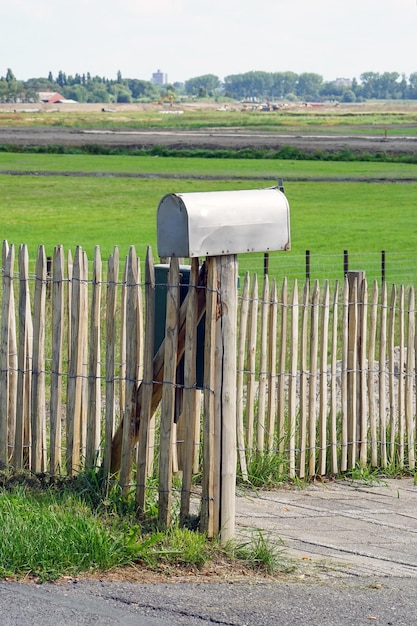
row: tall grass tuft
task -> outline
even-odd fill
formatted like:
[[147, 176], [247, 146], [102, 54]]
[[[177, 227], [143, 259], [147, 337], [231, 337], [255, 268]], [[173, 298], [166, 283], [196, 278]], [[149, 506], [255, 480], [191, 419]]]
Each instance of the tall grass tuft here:
[[263, 452], [253, 451], [248, 460], [247, 467], [248, 477], [248, 481], [251, 486], [258, 488], [264, 488], [269, 489], [277, 487], [288, 481], [288, 473], [286, 465], [287, 462], [282, 455], [275, 451], [265, 451]]
[[262, 571], [269, 575], [273, 575], [279, 573], [289, 573], [294, 571], [294, 567], [285, 556], [282, 543], [274, 543], [267, 539], [262, 532], [258, 531], [252, 534], [247, 541], [239, 542], [231, 542], [225, 549], [233, 558], [237, 559], [250, 569], [255, 570]]
[[20, 578], [27, 576], [36, 576], [41, 581], [54, 580], [64, 575], [76, 575], [83, 571], [107, 570], [117, 566], [127, 565], [132, 559], [132, 552], [126, 537], [108, 518], [104, 523], [80, 498], [66, 491], [59, 493], [49, 490], [33, 493], [22, 487], [9, 491], [0, 491], [0, 524], [2, 531], [0, 538], [0, 577], [14, 575]]

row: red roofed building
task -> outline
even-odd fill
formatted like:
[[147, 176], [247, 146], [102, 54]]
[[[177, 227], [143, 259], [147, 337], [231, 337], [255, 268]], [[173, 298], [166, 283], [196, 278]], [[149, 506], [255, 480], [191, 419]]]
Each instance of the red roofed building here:
[[39, 92], [39, 98], [41, 102], [46, 103], [52, 104], [67, 103], [73, 103], [77, 101], [65, 99], [60, 93], [56, 92], [49, 91]]

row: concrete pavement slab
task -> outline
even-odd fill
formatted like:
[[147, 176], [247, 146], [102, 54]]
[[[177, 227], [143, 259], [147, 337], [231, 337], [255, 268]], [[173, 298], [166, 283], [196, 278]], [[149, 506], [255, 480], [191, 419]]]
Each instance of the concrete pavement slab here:
[[287, 488], [271, 491], [250, 492], [240, 491], [236, 503], [236, 525], [238, 538], [259, 530], [273, 541], [282, 541], [286, 554], [300, 564], [310, 564], [320, 568], [325, 576], [342, 574], [384, 576], [417, 577], [417, 488], [412, 477], [399, 479], [382, 479], [377, 482], [350, 481], [346, 480], [319, 482], [300, 488]]

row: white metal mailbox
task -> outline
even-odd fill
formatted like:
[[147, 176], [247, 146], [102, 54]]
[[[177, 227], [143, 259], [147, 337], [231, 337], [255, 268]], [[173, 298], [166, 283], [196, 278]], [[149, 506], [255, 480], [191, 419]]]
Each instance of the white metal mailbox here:
[[265, 252], [290, 249], [290, 235], [289, 206], [286, 196], [276, 187], [264, 189], [216, 192], [204, 192], [168, 194], [161, 199], [157, 212], [157, 230], [158, 254], [162, 257], [188, 257], [211, 256], [255, 252]]

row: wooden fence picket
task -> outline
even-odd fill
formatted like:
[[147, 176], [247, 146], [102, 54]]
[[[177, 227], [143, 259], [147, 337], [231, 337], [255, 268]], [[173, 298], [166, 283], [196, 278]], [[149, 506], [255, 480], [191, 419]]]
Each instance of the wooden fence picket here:
[[225, 545], [234, 538], [235, 522], [236, 458], [236, 341], [237, 319], [237, 300], [236, 287], [238, 279], [238, 269], [237, 255], [231, 254], [217, 257], [219, 272], [220, 311], [219, 328], [221, 336], [221, 350], [219, 351], [218, 368], [222, 370], [221, 383], [216, 390], [217, 395], [221, 397], [221, 429], [219, 436], [221, 463], [219, 474], [221, 486], [219, 505], [220, 539]]
[[348, 344], [347, 367], [347, 436], [348, 444], [347, 448], [348, 464], [348, 469], [354, 469], [356, 464], [357, 446], [357, 395], [358, 387], [357, 382], [358, 354], [357, 350], [358, 344], [358, 282], [355, 276], [353, 284], [349, 284], [348, 326]]
[[329, 435], [330, 453], [330, 470], [333, 475], [337, 475], [339, 466], [337, 450], [338, 443], [337, 426], [338, 413], [337, 408], [337, 352], [338, 344], [337, 340], [338, 334], [338, 319], [339, 291], [339, 284], [336, 280], [333, 299], [331, 350], [331, 369], [330, 378], [331, 392], [330, 409], [330, 431]]
[[[11, 284], [10, 295], [9, 324], [9, 360], [8, 364], [9, 368], [8, 387], [8, 455], [9, 459], [12, 457], [15, 438], [16, 422], [17, 400], [18, 357], [17, 337], [16, 328], [16, 313], [14, 291], [13, 287], [14, 279]], [[13, 252], [13, 274], [14, 272], [14, 250]]]
[[127, 261], [127, 270], [126, 274], [127, 282], [126, 309], [126, 324], [127, 328], [126, 337], [126, 401], [124, 413], [121, 463], [120, 470], [120, 482], [123, 493], [128, 494], [133, 461], [132, 450], [134, 446], [132, 442], [133, 433], [132, 424], [135, 420], [136, 389], [138, 385], [138, 367], [140, 347], [139, 301], [138, 294], [140, 279], [138, 272], [139, 268], [135, 248], [131, 245]]
[[316, 435], [317, 413], [317, 370], [318, 348], [319, 309], [319, 284], [316, 280], [312, 295], [311, 308], [310, 354], [309, 396], [308, 411], [308, 474], [310, 477], [316, 475], [316, 452], [317, 442]]
[[[128, 259], [126, 256], [123, 272], [122, 282], [120, 290], [120, 313], [119, 352], [120, 356], [119, 363], [118, 387], [119, 393], [118, 400], [120, 420], [123, 420], [126, 403], [126, 352], [127, 322], [126, 318], [127, 314], [127, 294], [128, 290], [127, 286], [128, 280], [127, 274], [129, 265]], [[117, 385], [115, 383], [114, 392], [116, 394]], [[116, 353], [115, 355], [115, 369], [116, 367]], [[116, 351], [116, 338], [114, 351]]]
[[395, 321], [397, 294], [396, 286], [392, 284], [390, 301], [388, 313], [388, 334], [387, 338], [388, 352], [388, 382], [389, 398], [388, 429], [389, 437], [388, 442], [389, 460], [392, 462], [395, 458], [396, 440], [395, 436], [396, 420], [396, 398], [397, 396], [395, 386]]
[[196, 331], [198, 310], [198, 299], [197, 288], [199, 267], [197, 258], [193, 258], [191, 268], [188, 293], [188, 301], [186, 321], [185, 349], [184, 358], [184, 424], [183, 465], [183, 471], [180, 512], [180, 524], [183, 525], [190, 513], [190, 504], [191, 488], [194, 460], [194, 448], [196, 444], [196, 430], [197, 422], [196, 418], [197, 406], [197, 368], [196, 364], [197, 352], [197, 335]]
[[366, 388], [367, 382], [367, 361], [366, 344], [367, 332], [368, 310], [368, 286], [366, 278], [363, 278], [361, 286], [361, 298], [360, 333], [359, 331], [360, 339], [359, 372], [360, 382], [359, 412], [360, 416], [359, 441], [359, 460], [362, 466], [366, 466], [368, 454], [368, 435], [367, 392]]
[[341, 365], [341, 460], [340, 464], [342, 473], [348, 470], [348, 466], [348, 356], [349, 348], [348, 343], [349, 297], [349, 283], [347, 277], [345, 277], [342, 296], [342, 333], [341, 342], [342, 346]]
[[268, 403], [267, 412], [268, 450], [271, 453], [275, 448], [275, 433], [276, 411], [277, 363], [277, 346], [276, 342], [277, 332], [278, 302], [277, 287], [276, 278], [272, 283], [270, 298], [269, 333], [268, 362]]
[[93, 469], [101, 460], [99, 456], [99, 448], [101, 436], [101, 324], [101, 302], [102, 280], [102, 264], [100, 250], [96, 245], [94, 252], [94, 256], [92, 280], [91, 311], [89, 337], [88, 380], [88, 401], [87, 424], [86, 451], [86, 466]]
[[382, 285], [381, 296], [380, 323], [379, 350], [379, 428], [380, 450], [381, 457], [380, 461], [383, 468], [387, 466], [388, 459], [387, 454], [387, 430], [386, 426], [387, 422], [386, 411], [386, 344], [387, 340], [386, 336], [387, 332], [387, 289], [385, 281]]
[[277, 402], [278, 414], [277, 412], [278, 448], [279, 454], [283, 455], [287, 444], [285, 435], [286, 403], [286, 370], [287, 348], [287, 331], [288, 309], [288, 283], [287, 278], [284, 278], [282, 286], [281, 299], [279, 306], [281, 314], [280, 331], [280, 335], [278, 383], [278, 391]]
[[166, 528], [170, 525], [171, 513], [171, 499], [173, 451], [173, 429], [175, 410], [175, 394], [178, 340], [178, 318], [180, 302], [179, 285], [179, 266], [177, 257], [172, 257], [168, 277], [165, 337], [164, 372], [163, 379], [165, 383], [162, 390], [160, 432], [159, 469], [159, 496], [158, 519], [161, 528]]
[[143, 377], [144, 387], [140, 418], [139, 435], [137, 450], [137, 473], [136, 504], [140, 514], [144, 514], [146, 499], [146, 478], [153, 470], [153, 466], [155, 435], [155, 419], [151, 411], [152, 400], [153, 378], [154, 334], [153, 330], [156, 322], [155, 317], [155, 271], [152, 250], [148, 246], [145, 264], [145, 283], [146, 313], [145, 326], [147, 330], [144, 341], [144, 366]]
[[57, 474], [61, 471], [62, 457], [61, 453], [62, 441], [62, 431], [61, 427], [62, 409], [62, 378], [63, 344], [65, 316], [64, 303], [64, 251], [62, 246], [57, 246], [54, 251], [52, 274], [52, 355], [51, 386], [50, 417], [50, 470], [53, 475]]
[[300, 406], [299, 431], [299, 469], [298, 473], [300, 478], [304, 478], [306, 469], [307, 433], [308, 409], [307, 397], [308, 377], [308, 367], [307, 363], [308, 359], [308, 333], [310, 290], [309, 282], [307, 280], [304, 287], [303, 297], [301, 327], [300, 350], [300, 398], [299, 402]]
[[210, 539], [218, 533], [219, 520], [215, 518], [219, 504], [215, 502], [214, 465], [215, 430], [214, 409], [215, 369], [215, 336], [218, 299], [217, 292], [217, 266], [207, 260], [207, 267], [206, 319], [205, 326], [204, 363], [204, 404], [203, 445], [202, 486], [200, 521], [200, 528]]
[[329, 282], [325, 280], [321, 314], [320, 341], [319, 358], [320, 362], [319, 383], [319, 391], [320, 395], [319, 408], [319, 458], [318, 475], [325, 476], [327, 469], [327, 425], [328, 403], [327, 381], [328, 345], [329, 321]]
[[116, 246], [108, 260], [106, 299], [106, 332], [105, 379], [106, 383], [105, 394], [105, 439], [103, 455], [103, 472], [106, 477], [109, 477], [112, 460], [112, 441], [115, 430], [116, 397], [115, 393], [116, 325], [117, 295], [117, 286], [119, 271], [119, 250]]
[[83, 343], [85, 335], [83, 324], [83, 292], [82, 283], [83, 277], [84, 255], [82, 249], [78, 246], [74, 257], [72, 283], [71, 304], [71, 334], [70, 355], [68, 372], [67, 423], [67, 470], [69, 475], [73, 475], [81, 466], [82, 430], [82, 402], [84, 367], [83, 360]]
[[405, 358], [404, 354], [405, 328], [405, 292], [404, 285], [400, 285], [399, 302], [399, 308], [398, 312], [399, 316], [399, 335], [398, 339], [399, 345], [398, 380], [398, 431], [399, 429], [398, 438], [399, 442], [398, 447], [398, 462], [400, 467], [404, 467], [405, 460], [404, 456], [405, 452], [405, 421], [404, 398], [404, 387], [405, 383], [404, 376], [404, 364]]
[[293, 287], [293, 292], [291, 306], [291, 321], [290, 344], [289, 392], [288, 395], [288, 416], [289, 438], [289, 474], [291, 478], [295, 478], [296, 474], [296, 428], [297, 406], [297, 396], [296, 398], [298, 359], [299, 337], [298, 318], [299, 320], [298, 301], [298, 283], [295, 279]]
[[84, 465], [86, 457], [87, 433], [88, 399], [88, 350], [89, 344], [88, 340], [89, 332], [88, 288], [88, 260], [86, 252], [82, 251], [82, 261], [80, 279], [80, 310], [81, 314], [80, 319], [81, 325], [79, 339], [81, 343], [81, 396], [80, 419], [80, 450], [81, 464]]
[[12, 308], [13, 270], [14, 266], [14, 246], [4, 241], [2, 250], [3, 276], [3, 294], [1, 327], [0, 368], [0, 464], [4, 467], [8, 467], [9, 463], [9, 452], [8, 448], [9, 442], [8, 426], [9, 404], [10, 366], [10, 319]]
[[261, 305], [260, 328], [260, 348], [259, 371], [258, 394], [257, 429], [257, 452], [264, 453], [265, 441], [268, 435], [265, 429], [266, 411], [267, 383], [267, 357], [268, 335], [268, 325], [270, 304], [269, 285], [269, 280], [267, 275], [265, 275]]
[[368, 342], [368, 398], [370, 429], [371, 467], [377, 467], [378, 463], [378, 453], [377, 440], [378, 442], [377, 427], [376, 396], [375, 369], [376, 340], [377, 326], [378, 296], [378, 283], [374, 281], [371, 300], [370, 311], [369, 337]]
[[408, 467], [413, 471], [415, 467], [415, 416], [413, 403], [414, 391], [415, 361], [415, 299], [414, 288], [410, 286], [408, 299], [407, 332], [407, 347], [406, 368], [405, 391], [405, 416], [407, 432], [408, 450]]
[[46, 425], [45, 402], [45, 315], [46, 293], [46, 282], [47, 272], [45, 251], [43, 246], [39, 246], [36, 264], [36, 277], [34, 297], [33, 332], [33, 342], [31, 412], [32, 449], [31, 464], [31, 471], [36, 472], [43, 472], [46, 468]]
[[247, 374], [246, 383], [247, 381], [246, 422], [246, 438], [248, 454], [252, 455], [254, 447], [254, 423], [256, 396], [256, 363], [257, 341], [258, 317], [258, 301], [259, 297], [258, 290], [258, 279], [256, 274], [254, 274], [252, 284], [249, 306], [248, 332], [247, 351], [247, 362], [246, 366]]
[[[246, 453], [244, 416], [245, 400], [244, 378], [245, 360], [245, 350], [247, 335], [249, 304], [249, 292], [250, 282], [249, 273], [246, 272], [243, 283], [241, 298], [239, 331], [238, 338], [237, 371], [237, 380], [236, 384], [237, 390], [237, 436], [238, 458], [240, 466], [240, 470], [244, 481], [248, 480]], [[271, 343], [273, 343], [273, 337], [271, 337]]]
[[15, 445], [13, 458], [14, 466], [18, 469], [30, 467], [30, 461], [31, 421], [30, 423], [32, 361], [33, 341], [33, 327], [31, 309], [31, 302], [29, 286], [29, 261], [27, 245], [21, 245], [19, 249], [19, 303], [18, 310], [19, 318], [18, 371], [16, 424]]

